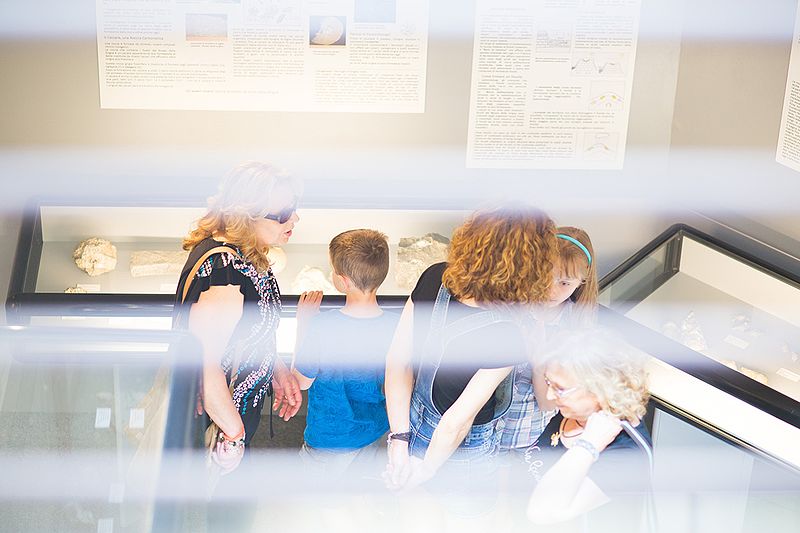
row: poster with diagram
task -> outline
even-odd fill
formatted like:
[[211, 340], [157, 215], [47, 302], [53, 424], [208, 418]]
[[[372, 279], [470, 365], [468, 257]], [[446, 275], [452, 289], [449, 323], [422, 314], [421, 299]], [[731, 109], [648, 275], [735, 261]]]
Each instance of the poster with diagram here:
[[476, 168], [620, 169], [624, 161], [641, 0], [477, 0], [466, 166]]
[[429, 0], [96, 0], [98, 63], [101, 107], [127, 109], [168, 109], [424, 113], [427, 59]]
[[776, 160], [780, 163], [800, 172], [800, 1], [798, 7], [795, 20], [794, 33], [792, 44], [780, 127], [777, 147]]

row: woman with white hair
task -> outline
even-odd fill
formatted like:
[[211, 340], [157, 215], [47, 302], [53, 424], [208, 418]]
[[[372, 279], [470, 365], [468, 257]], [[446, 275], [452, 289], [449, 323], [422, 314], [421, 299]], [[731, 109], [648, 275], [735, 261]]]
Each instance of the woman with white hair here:
[[[545, 429], [536, 443], [527, 450], [525, 456], [529, 473], [538, 481], [527, 507], [528, 516], [534, 523], [554, 523], [571, 519], [606, 504], [616, 492], [625, 491], [629, 493], [648, 489], [649, 472], [645, 452], [631, 434], [649, 444], [649, 435], [642, 421], [649, 398], [643, 361], [640, 355], [615, 335], [605, 330], [592, 330], [567, 333], [556, 341], [542, 358], [548, 400], [554, 401], [559, 411]], [[622, 431], [626, 424], [630, 431]]]
[[175, 327], [187, 329], [199, 339], [203, 349], [203, 366], [199, 405], [208, 417], [206, 425], [215, 424], [210, 456], [226, 473], [238, 466], [258, 427], [265, 396], [274, 390], [274, 408], [286, 421], [298, 411], [302, 400], [297, 383], [277, 356], [276, 335], [281, 309], [280, 292], [267, 255], [271, 246], [286, 245], [299, 218], [296, 213], [299, 191], [298, 183], [288, 175], [268, 164], [249, 161], [234, 168], [222, 181], [218, 194], [210, 199], [208, 212], [197, 222], [197, 227], [184, 239], [183, 247], [191, 252], [181, 275], [176, 295]]

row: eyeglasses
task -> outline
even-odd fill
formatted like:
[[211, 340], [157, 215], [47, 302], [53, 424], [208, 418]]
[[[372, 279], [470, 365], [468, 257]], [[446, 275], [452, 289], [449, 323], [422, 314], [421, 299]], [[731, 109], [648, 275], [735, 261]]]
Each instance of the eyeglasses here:
[[560, 388], [556, 386], [545, 376], [544, 381], [548, 388], [552, 389], [554, 393], [558, 398], [562, 398], [576, 391], [580, 388], [579, 386], [573, 387], [566, 389]]
[[580, 286], [586, 284], [586, 279], [568, 278], [556, 278], [554, 281], [554, 285], [560, 285], [558, 284], [567, 285], [573, 285]]
[[263, 216], [264, 219], [272, 220], [282, 224], [286, 223], [293, 215], [296, 212], [298, 203], [296, 199], [291, 205], [281, 210], [277, 213], [273, 214], [269, 213]]

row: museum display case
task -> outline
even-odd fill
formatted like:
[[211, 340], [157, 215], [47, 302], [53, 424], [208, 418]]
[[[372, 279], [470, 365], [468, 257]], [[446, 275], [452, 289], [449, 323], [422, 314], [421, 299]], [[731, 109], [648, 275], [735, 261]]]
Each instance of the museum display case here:
[[[153, 202], [149, 200], [103, 201], [76, 203], [40, 199], [31, 203], [22, 226], [6, 306], [9, 323], [31, 325], [163, 329], [170, 328], [175, 288], [186, 253], [181, 250], [181, 240], [204, 211], [202, 199]], [[300, 218], [289, 244], [276, 251], [274, 271], [281, 287], [284, 316], [279, 333], [279, 348], [282, 353], [291, 353], [294, 340], [293, 310], [299, 294], [306, 290], [324, 290], [323, 307], [341, 305], [344, 299], [331, 284], [327, 243], [339, 232], [357, 228], [372, 228], [386, 233], [390, 246], [390, 271], [378, 294], [380, 304], [388, 308], [401, 308], [422, 270], [431, 264], [445, 259], [447, 245], [453, 229], [462, 222], [466, 213], [459, 210], [334, 208], [312, 207], [298, 209]]]
[[170, 472], [185, 466], [179, 458], [189, 449], [198, 427], [194, 415], [198, 365], [189, 358], [198, 352], [196, 342], [186, 335], [163, 331], [8, 326], [0, 328], [0, 428], [0, 458], [4, 479], [0, 508], [4, 527], [16, 531], [150, 531], [153, 520], [165, 520], [169, 513], [158, 502], [162, 488], [165, 457], [170, 457]]
[[626, 333], [632, 343], [650, 356], [651, 391], [655, 401], [754, 452], [795, 468], [800, 467], [800, 452], [794, 444], [800, 437], [800, 364], [797, 359], [800, 341], [800, 259], [794, 269], [779, 268], [767, 261], [767, 246], [753, 240], [745, 250], [717, 237], [712, 237], [686, 225], [674, 225], [602, 279], [600, 293], [601, 321]]
[[[755, 257], [748, 257], [718, 240], [685, 226], [675, 226], [628, 261], [603, 279], [600, 302], [616, 312], [689, 348], [704, 359], [688, 358], [680, 363], [727, 377], [727, 381], [748, 384], [740, 388], [756, 388], [782, 394], [779, 404], [798, 405], [800, 398], [800, 282], [794, 273], [776, 270]], [[726, 372], [722, 366], [738, 373]]]
[[[775, 250], [745, 235], [712, 236], [680, 223], [665, 231], [600, 281], [600, 322], [619, 331], [647, 356], [650, 379], [651, 405], [647, 421], [651, 432], [654, 462], [652, 480], [659, 526], [672, 530], [750, 531], [771, 524], [775, 531], [787, 531], [800, 509], [797, 504], [800, 491], [800, 366], [796, 354], [800, 349], [800, 260], [783, 255], [780, 267], [771, 261]], [[699, 525], [707, 512], [716, 515], [714, 524]]]

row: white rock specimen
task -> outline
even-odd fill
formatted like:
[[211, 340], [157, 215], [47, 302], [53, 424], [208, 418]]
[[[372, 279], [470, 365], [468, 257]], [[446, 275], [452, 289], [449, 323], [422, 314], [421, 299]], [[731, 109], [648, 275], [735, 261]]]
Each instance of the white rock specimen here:
[[681, 343], [681, 333], [680, 329], [676, 323], [672, 321], [668, 321], [662, 325], [662, 333], [666, 336]]
[[792, 350], [788, 344], [784, 342], [781, 347], [782, 354], [793, 362], [798, 362], [800, 359], [800, 355]]
[[337, 291], [327, 275], [319, 268], [305, 265], [295, 278], [291, 285], [293, 294], [300, 294], [307, 291], [321, 291], [325, 294], [335, 294]]
[[273, 274], [277, 275], [282, 272], [285, 268], [287, 264], [287, 257], [285, 251], [278, 247], [270, 247], [267, 255], [270, 262], [271, 267]]
[[108, 240], [99, 238], [90, 238], [81, 242], [76, 249], [73, 254], [74, 259], [77, 267], [84, 271], [90, 276], [97, 276], [114, 270], [117, 262], [117, 251], [115, 246]]
[[662, 325], [661, 330], [664, 335], [683, 344], [689, 348], [698, 352], [702, 352], [708, 348], [703, 334], [696, 319], [693, 310], [684, 318], [679, 327], [674, 321], [667, 321]]
[[740, 367], [739, 370], [740, 373], [748, 377], [765, 385], [769, 383], [766, 375], [762, 373], [753, 370], [745, 367]]
[[708, 348], [705, 338], [692, 310], [681, 323], [681, 342], [686, 346], [695, 351], [702, 352]]
[[423, 271], [431, 265], [439, 262], [446, 261], [449, 241], [446, 237], [436, 233], [429, 233], [421, 237], [409, 237], [400, 239], [397, 254], [397, 262], [395, 270], [395, 281], [398, 287], [407, 290], [413, 289]]
[[131, 253], [130, 265], [129, 263], [131, 276], [135, 278], [149, 276], [174, 275], [179, 275], [188, 257], [188, 251], [135, 251]]
[[750, 329], [751, 321], [749, 317], [743, 314], [737, 314], [732, 316], [731, 321], [731, 328], [735, 331], [741, 331], [743, 332]]
[[89, 292], [84, 288], [76, 285], [76, 286], [67, 287], [64, 291], [64, 293], [69, 294], [85, 294]]
[[731, 323], [731, 329], [740, 332], [745, 333], [752, 338], [757, 338], [763, 335], [763, 332], [752, 327], [751, 318], [743, 314], [737, 314], [732, 316]]

